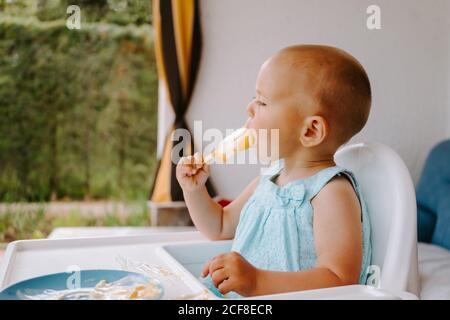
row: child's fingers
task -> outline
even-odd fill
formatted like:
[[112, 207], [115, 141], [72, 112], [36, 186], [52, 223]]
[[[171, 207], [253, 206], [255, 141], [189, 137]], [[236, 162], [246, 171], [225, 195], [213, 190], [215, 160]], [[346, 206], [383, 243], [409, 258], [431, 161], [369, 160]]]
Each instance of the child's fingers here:
[[187, 157], [182, 157], [179, 162], [178, 165], [183, 173], [195, 174], [197, 170], [195, 164], [195, 160], [193, 156], [185, 156]]
[[179, 162], [178, 163], [179, 166], [189, 166], [191, 165], [191, 161], [190, 156], [188, 156], [180, 158]]
[[229, 293], [231, 291], [233, 291], [232, 282], [228, 279], [227, 279], [223, 281], [217, 286], [217, 288], [223, 295]]
[[226, 272], [224, 268], [222, 268], [215, 271], [211, 275], [211, 277], [215, 286], [218, 287], [222, 282], [228, 278], [228, 274]]
[[205, 161], [199, 169], [200, 170], [201, 170], [207, 174], [209, 175], [210, 173], [210, 165], [208, 165]]
[[[192, 172], [193, 169], [192, 168], [189, 164], [184, 164], [181, 160], [177, 166], [177, 173], [181, 175], [182, 176], [190, 176]], [[185, 161], [187, 161], [186, 159]]]
[[177, 167], [177, 175], [178, 179], [190, 178], [194, 177], [196, 178], [203, 179], [206, 173], [207, 177], [209, 174], [209, 168], [204, 162], [203, 156], [199, 152], [191, 156], [183, 157], [179, 160]]
[[210, 261], [208, 261], [204, 266], [202, 270], [201, 275], [202, 277], [206, 277], [209, 273], [209, 267]]
[[202, 169], [205, 165], [205, 163], [203, 155], [201, 153], [197, 152], [198, 153], [195, 153], [193, 157], [194, 159], [194, 167], [197, 169]]
[[203, 156], [198, 152], [193, 155], [183, 157], [179, 160], [179, 164], [194, 167], [202, 167], [204, 163]]
[[220, 255], [216, 257], [209, 263], [209, 273], [212, 274], [217, 270], [223, 268], [225, 265], [223, 257], [223, 255]]
[[188, 161], [190, 173], [192, 175], [196, 175], [198, 171], [203, 169], [205, 165], [203, 157], [199, 152], [198, 152], [193, 155], [188, 157]]
[[202, 165], [203, 161], [203, 157], [202, 156], [199, 152], [197, 152], [193, 155], [194, 163], [194, 164], [198, 166], [198, 165]]

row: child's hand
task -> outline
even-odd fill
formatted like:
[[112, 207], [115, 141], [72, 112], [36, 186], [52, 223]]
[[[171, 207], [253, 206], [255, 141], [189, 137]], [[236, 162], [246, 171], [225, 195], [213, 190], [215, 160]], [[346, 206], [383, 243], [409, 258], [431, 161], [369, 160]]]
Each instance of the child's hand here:
[[196, 190], [203, 186], [209, 176], [210, 172], [209, 165], [203, 162], [203, 157], [198, 153], [196, 153], [192, 156], [190, 156], [181, 158], [176, 168], [176, 175], [177, 179], [180, 184], [181, 188], [186, 192], [191, 192]]
[[246, 260], [237, 252], [231, 252], [219, 255], [207, 262], [202, 271], [202, 276], [205, 277], [210, 274], [214, 284], [223, 295], [231, 291], [233, 291], [243, 296], [250, 296], [255, 294], [257, 286], [258, 270]]

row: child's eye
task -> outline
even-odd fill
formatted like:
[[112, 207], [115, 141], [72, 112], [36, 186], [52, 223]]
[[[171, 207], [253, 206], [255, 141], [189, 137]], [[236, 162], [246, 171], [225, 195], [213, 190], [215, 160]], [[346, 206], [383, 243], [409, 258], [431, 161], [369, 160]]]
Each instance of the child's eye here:
[[252, 100], [256, 100], [256, 103], [261, 106], [266, 106], [266, 104], [259, 100], [255, 97], [252, 97]]

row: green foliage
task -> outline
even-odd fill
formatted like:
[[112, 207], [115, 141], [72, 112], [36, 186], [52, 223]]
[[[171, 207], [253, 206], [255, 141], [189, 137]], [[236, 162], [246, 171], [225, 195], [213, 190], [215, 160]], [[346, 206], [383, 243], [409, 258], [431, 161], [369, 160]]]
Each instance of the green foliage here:
[[67, 19], [67, 8], [70, 4], [80, 6], [82, 22], [104, 22], [122, 25], [134, 24], [138, 25], [151, 23], [151, 0], [7, 0], [0, 0], [0, 13], [2, 11], [8, 15], [25, 17], [34, 16], [43, 21], [49, 21]]
[[54, 228], [63, 227], [77, 227], [84, 226], [88, 227], [93, 226], [101, 227], [110, 226], [135, 226], [139, 227], [150, 226], [149, 216], [146, 201], [126, 203], [127, 211], [127, 215], [121, 215], [115, 210], [99, 216], [95, 216], [83, 214], [76, 210], [74, 210], [67, 214], [55, 216], [48, 214], [44, 205], [40, 205], [27, 208], [23, 208], [7, 207], [0, 211], [0, 243], [9, 242], [24, 239], [31, 239], [46, 238]]
[[35, 0], [0, 0], [0, 13], [6, 13], [12, 16], [33, 16], [37, 14], [39, 1]]
[[84, 23], [81, 30], [68, 30], [64, 20], [42, 22], [33, 17], [25, 18], [0, 16], [0, 201], [46, 201], [57, 198], [82, 199], [98, 198], [147, 199], [154, 173], [155, 165], [157, 111], [157, 80], [151, 27], [147, 25], [136, 26], [132, 25], [123, 26], [99, 23]]

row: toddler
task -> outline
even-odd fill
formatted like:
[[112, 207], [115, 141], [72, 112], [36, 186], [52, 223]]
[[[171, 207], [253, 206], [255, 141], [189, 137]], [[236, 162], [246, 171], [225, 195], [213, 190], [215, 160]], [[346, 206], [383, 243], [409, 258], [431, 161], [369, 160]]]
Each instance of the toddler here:
[[204, 185], [210, 173], [209, 166], [194, 156], [182, 158], [177, 166], [177, 178], [183, 190], [185, 201], [196, 228], [209, 238], [215, 240], [234, 239], [231, 251], [217, 256], [205, 264], [202, 275], [215, 293], [232, 297], [251, 296], [365, 283], [371, 258], [370, 225], [368, 213], [357, 182], [351, 172], [336, 165], [333, 158], [336, 150], [362, 129], [367, 121], [371, 104], [371, 88], [367, 74], [359, 62], [349, 54], [334, 47], [315, 45], [297, 45], [283, 49], [267, 60], [261, 67], [256, 83], [256, 94], [246, 109], [249, 116], [248, 129], [279, 129], [279, 165], [270, 173], [255, 178], [232, 203], [223, 208], [210, 197]]

